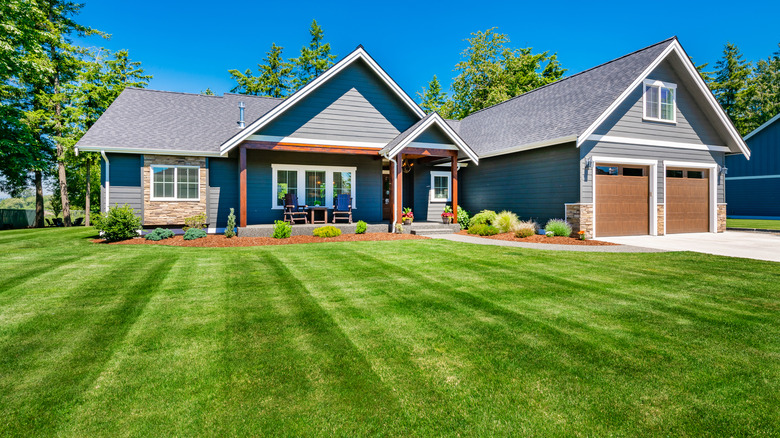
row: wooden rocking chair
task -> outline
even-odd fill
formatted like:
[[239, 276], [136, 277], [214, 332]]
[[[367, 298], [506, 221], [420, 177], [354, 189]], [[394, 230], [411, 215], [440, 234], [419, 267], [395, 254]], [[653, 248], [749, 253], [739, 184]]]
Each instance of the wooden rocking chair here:
[[289, 193], [285, 195], [284, 206], [284, 221], [293, 224], [297, 221], [303, 220], [303, 223], [308, 223], [308, 218], [307, 213], [305, 210], [308, 206], [305, 205], [301, 206], [298, 203], [297, 195]]
[[332, 223], [336, 223], [336, 219], [344, 219], [348, 220], [348, 223], [352, 224], [352, 209], [351, 196], [348, 194], [339, 194], [336, 199], [336, 202], [334, 206]]

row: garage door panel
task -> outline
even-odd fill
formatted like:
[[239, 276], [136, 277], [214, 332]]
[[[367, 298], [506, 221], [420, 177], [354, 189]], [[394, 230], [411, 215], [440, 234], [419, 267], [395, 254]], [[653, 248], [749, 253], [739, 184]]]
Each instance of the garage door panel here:
[[646, 171], [644, 176], [602, 175], [596, 175], [596, 236], [643, 235], [649, 233], [649, 179]]
[[[681, 169], [683, 170], [673, 169], [667, 173], [666, 184], [666, 230], [667, 234], [682, 233], [709, 232], [710, 203], [710, 184], [708, 171], [699, 169]], [[689, 175], [695, 175], [697, 178], [690, 178]]]

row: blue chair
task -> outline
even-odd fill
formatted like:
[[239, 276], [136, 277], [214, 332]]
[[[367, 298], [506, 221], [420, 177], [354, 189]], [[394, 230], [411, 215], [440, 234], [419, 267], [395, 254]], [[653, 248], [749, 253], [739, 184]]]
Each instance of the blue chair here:
[[336, 199], [334, 207], [332, 223], [336, 223], [336, 219], [344, 219], [348, 220], [348, 223], [352, 224], [352, 210], [351, 195], [347, 194], [339, 194]]
[[292, 224], [296, 223], [296, 221], [303, 220], [304, 223], [308, 223], [308, 218], [306, 210], [307, 206], [300, 206], [298, 203], [298, 196], [289, 193], [285, 195], [283, 220]]

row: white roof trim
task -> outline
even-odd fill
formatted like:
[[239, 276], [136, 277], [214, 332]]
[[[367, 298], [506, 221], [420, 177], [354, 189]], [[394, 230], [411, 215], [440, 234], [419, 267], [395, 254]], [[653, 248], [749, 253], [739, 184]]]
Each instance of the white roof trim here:
[[780, 113], [778, 113], [778, 114], [754, 130], [747, 134], [744, 138], [745, 141], [752, 137], [770, 125], [777, 120], [780, 119]]
[[577, 148], [593, 134], [593, 133], [604, 121], [647, 77], [670, 53], [675, 53], [679, 58], [694, 81], [720, 120], [724, 125], [732, 138], [746, 158], [750, 159], [750, 151], [742, 138], [725, 112], [715, 99], [708, 87], [701, 77], [690, 59], [684, 51], [682, 47], [677, 40], [674, 40], [642, 73], [578, 138], [577, 143]]
[[489, 152], [481, 155], [480, 158], [485, 158], [504, 155], [523, 151], [561, 144], [571, 142], [575, 142], [577, 138], [576, 134], [568, 136], [526, 144], [494, 152]]
[[219, 157], [222, 155], [218, 152], [208, 151], [184, 150], [154, 149], [138, 148], [113, 147], [93, 146], [79, 146], [78, 148], [80, 151], [117, 153], [134, 154], [167, 155], [201, 157]]
[[388, 157], [394, 157], [402, 150], [413, 142], [418, 136], [435, 123], [446, 133], [459, 149], [463, 151], [471, 160], [478, 164], [479, 160], [478, 156], [446, 122], [438, 113], [433, 113], [427, 120], [416, 127], [414, 131], [396, 145], [391, 150], [382, 149], [379, 153]]
[[224, 155], [231, 149], [284, 112], [352, 63], [359, 59], [365, 61], [369, 66], [383, 81], [386, 85], [392, 89], [411, 110], [421, 118], [425, 116], [424, 112], [410, 96], [404, 92], [401, 88], [368, 54], [361, 46], [313, 80], [293, 94], [225, 142], [221, 146], [220, 153]]

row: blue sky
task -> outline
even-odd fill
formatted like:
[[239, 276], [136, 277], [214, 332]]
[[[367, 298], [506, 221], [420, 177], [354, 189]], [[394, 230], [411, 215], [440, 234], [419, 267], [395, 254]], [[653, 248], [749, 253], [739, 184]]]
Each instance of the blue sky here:
[[698, 4], [677, 2], [653, 5], [647, 2], [533, 2], [452, 1], [445, 3], [430, 1], [369, 2], [219, 2], [198, 0], [150, 2], [141, 6], [122, 0], [87, 0], [78, 21], [113, 35], [108, 42], [91, 36], [83, 44], [130, 50], [131, 59], [142, 61], [146, 71], [154, 75], [149, 88], [196, 93], [209, 87], [218, 94], [229, 91], [233, 85], [227, 72], [230, 68], [255, 68], [273, 42], [284, 47], [285, 57], [293, 57], [308, 40], [308, 27], [313, 18], [324, 27], [326, 40], [340, 58], [361, 44], [412, 97], [436, 73], [447, 87], [470, 32], [494, 27], [510, 36], [512, 46], [557, 52], [562, 65], [572, 74], [675, 35], [697, 63], [709, 62], [713, 65], [727, 41], [736, 43], [748, 59], [765, 58], [775, 51], [780, 40], [780, 2], [735, 2], [715, 1]]
[[219, 95], [233, 87], [227, 70], [256, 68], [273, 41], [285, 48], [284, 57], [297, 56], [300, 47], [309, 41], [308, 29], [312, 19], [318, 20], [335, 52], [340, 58], [361, 44], [412, 97], [436, 74], [447, 88], [454, 74], [452, 70], [466, 44], [464, 40], [473, 32], [494, 27], [509, 35], [513, 47], [533, 47], [535, 51], [557, 52], [562, 65], [572, 74], [675, 35], [697, 63], [709, 62], [713, 66], [726, 42], [736, 43], [750, 61], [765, 58], [775, 51], [780, 40], [780, 1], [735, 2], [731, 1], [653, 3], [643, 2], [534, 2], [462, 1], [330, 2], [178, 1], [152, 1], [140, 6], [125, 0], [84, 0], [86, 4], [77, 21], [112, 35], [109, 41], [92, 36], [78, 42], [87, 46], [103, 46], [113, 50], [128, 49], [132, 59], [141, 61], [147, 72], [154, 75], [149, 87], [154, 89], [197, 93], [209, 87]]

